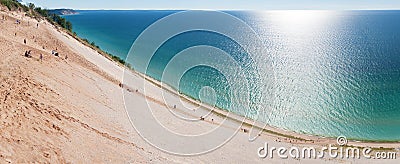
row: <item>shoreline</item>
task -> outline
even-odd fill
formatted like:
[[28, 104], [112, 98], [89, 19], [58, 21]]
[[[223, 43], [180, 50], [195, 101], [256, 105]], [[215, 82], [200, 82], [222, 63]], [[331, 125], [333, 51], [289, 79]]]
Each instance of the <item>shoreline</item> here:
[[[149, 82], [150, 82], [171, 93], [175, 94], [175, 95], [185, 99], [187, 101], [196, 105], [201, 106], [213, 112], [218, 115], [225, 116], [229, 113], [235, 117], [227, 117], [234, 120], [238, 122], [243, 122], [238, 119], [244, 119], [243, 125], [244, 123], [249, 127], [254, 126], [260, 129], [262, 124], [266, 124], [266, 126], [277, 130], [268, 133], [273, 133], [283, 137], [288, 135], [284, 133], [293, 133], [297, 134], [301, 136], [305, 136], [305, 138], [308, 136], [312, 136], [320, 138], [324, 138], [333, 140], [337, 141], [335, 137], [326, 136], [314, 134], [301, 133], [288, 129], [278, 127], [270, 125], [264, 122], [256, 121], [252, 119], [229, 111], [223, 108], [218, 107], [209, 105], [210, 104], [199, 102], [201, 101], [190, 96], [180, 92], [172, 87], [166, 83], [159, 81], [154, 78], [144, 74], [128, 68], [131, 72], [136, 74], [142, 77]], [[391, 140], [371, 140], [352, 138], [346, 138], [350, 141], [366, 143], [400, 143], [400, 140], [393, 141]], [[288, 138], [308, 140], [300, 137], [292, 136]], [[257, 123], [253, 126], [251, 122], [255, 122]]]
[[[229, 112], [225, 109], [214, 106], [210, 106], [209, 104], [202, 103], [198, 100], [176, 90], [167, 84], [157, 80], [154, 78], [143, 73], [139, 72], [124, 65], [116, 61], [111, 59], [107, 52], [104, 51], [100, 48], [96, 48], [89, 45], [82, 40], [78, 35], [74, 36], [62, 29], [63, 32], [85, 46], [95, 51], [100, 55], [104, 57], [111, 62], [115, 63], [125, 71], [127, 70], [134, 74], [139, 76], [148, 82], [149, 82], [166, 91], [186, 100], [194, 105], [200, 106], [205, 108], [215, 114], [226, 117], [228, 115], [234, 115], [226, 118], [228, 118], [240, 123], [244, 120], [243, 125], [245, 125], [248, 129], [252, 127], [254, 121], [254, 127], [259, 129], [263, 129], [264, 132], [273, 134], [278, 136], [307, 141], [320, 140], [326, 140], [332, 143], [336, 143], [336, 137], [331, 137], [313, 134], [309, 134], [301, 133], [286, 129], [278, 127], [272, 126], [263, 122], [255, 121], [249, 118], [240, 115], [233, 112]], [[348, 138], [349, 143], [362, 144], [373, 144], [377, 147], [381, 147], [380, 143], [381, 144], [387, 146], [386, 144], [394, 144], [400, 146], [400, 140], [396, 141], [378, 140], [370, 140], [356, 139]], [[123, 85], [123, 79], [118, 81]], [[262, 128], [264, 124], [266, 125], [264, 129]], [[395, 148], [394, 146], [390, 148]]]
[[[180, 161], [184, 163], [226, 161], [236, 161], [265, 162], [269, 161], [257, 158], [256, 149], [268, 142], [273, 145], [286, 147], [295, 146], [303, 147], [310, 146], [321, 147], [330, 144], [336, 144], [336, 139], [298, 133], [271, 126], [265, 126], [261, 135], [253, 142], [248, 142], [250, 129], [254, 121], [235, 114], [231, 112], [227, 119], [234, 123], [229, 126], [221, 127], [230, 130], [241, 126], [231, 141], [214, 152], [195, 157], [183, 157], [171, 155], [153, 147], [143, 140], [126, 117], [126, 110], [122, 102], [122, 93], [131, 88], [133, 93], [128, 96], [139, 102], [149, 102], [158, 106], [160, 113], [169, 124], [190, 133], [212, 128], [219, 123], [218, 117], [225, 118], [229, 112], [200, 102], [176, 91], [167, 85], [139, 72], [129, 69], [125, 66], [113, 60], [77, 39], [65, 30], [46, 21], [41, 21], [39, 30], [35, 30], [25, 23], [34, 20], [29, 17], [22, 16], [23, 25], [19, 26], [12, 24], [14, 18], [20, 18], [20, 13], [6, 12], [0, 11], [11, 19], [2, 25], [10, 25], [4, 34], [0, 31], [0, 41], [8, 41], [13, 44], [1, 45], [0, 49], [5, 46], [4, 63], [1, 67], [22, 72], [21, 79], [27, 79], [45, 87], [46, 92], [36, 90], [37, 86], [26, 88], [32, 96], [32, 104], [40, 104], [37, 106], [28, 106], [23, 112], [33, 109], [34, 113], [23, 113], [29, 116], [34, 116], [29, 120], [37, 120], [36, 124], [26, 123], [27, 129], [12, 129], [4, 135], [8, 137], [16, 131], [20, 132], [12, 136], [14, 140], [3, 140], [5, 147], [16, 151], [31, 150], [29, 146], [25, 149], [14, 146], [21, 142], [26, 145], [48, 150], [56, 150], [56, 153], [46, 153], [59, 158], [64, 157], [66, 161], [83, 161], [88, 160], [92, 162], [108, 161], [110, 157], [115, 161], [128, 161], [137, 155], [140, 161], [162, 160]], [[169, 113], [168, 108], [180, 101], [165, 103], [154, 93], [165, 92], [169, 97], [185, 100], [181, 102], [193, 106], [201, 106], [197, 113], [203, 110], [209, 111], [216, 116], [214, 122], [207, 118], [195, 126], [188, 126], [169, 116], [162, 114]], [[400, 143], [378, 143], [350, 141], [348, 147], [371, 147], [375, 150], [399, 149]], [[125, 72], [134, 75], [135, 81], [126, 87], [117, 86], [122, 83]], [[14, 52], [7, 47], [13, 47], [18, 50], [33, 49], [34, 58], [24, 58], [20, 51]], [[60, 55], [68, 55], [69, 59], [57, 58], [52, 56], [48, 51], [59, 46]], [[28, 45], [21, 44], [23, 37], [35, 35], [39, 42], [32, 42], [29, 38]], [[38, 127], [45, 125], [50, 121], [49, 127], [55, 129], [54, 133], [48, 134], [48, 130], [42, 132]], [[44, 54], [45, 58], [43, 62], [36, 61], [39, 52]], [[30, 157], [11, 153], [10, 159], [17, 157], [21, 159]], [[150, 86], [148, 94], [143, 93], [144, 84]], [[256, 121], [255, 126], [261, 129], [265, 124]], [[327, 162], [343, 161], [343, 159], [324, 159]], [[147, 103], [138, 104], [137, 109], [144, 109]], [[178, 107], [177, 112], [193, 114], [185, 111]], [[289, 159], [287, 162], [295, 162], [301, 159]], [[15, 29], [18, 33], [18, 37], [13, 38]], [[316, 163], [320, 160], [311, 160], [307, 162]], [[284, 162], [276, 158], [270, 161]], [[36, 160], [44, 158], [36, 158], [42, 154], [30, 159]], [[46, 50], [42, 49], [42, 44], [46, 44]], [[13, 80], [12, 75], [4, 76]], [[12, 64], [6, 64], [9, 58]], [[47, 94], [47, 89], [51, 90], [51, 94]], [[24, 94], [24, 92], [15, 92], [15, 94]], [[30, 125], [39, 125], [32, 129]], [[52, 144], [48, 144], [42, 140], [47, 140]], [[137, 87], [139, 92], [133, 92]], [[35, 136], [33, 139], [25, 136]], [[6, 69], [3, 74], [9, 73]], [[34, 128], [39, 129], [38, 133]], [[12, 107], [17, 110], [17, 106]]]
[[[198, 100], [191, 97], [174, 89], [167, 84], [159, 81], [149, 76], [131, 69], [126, 68], [123, 70], [129, 70], [130, 72], [140, 76], [145, 80], [159, 87], [164, 90], [173, 94], [181, 98], [185, 98], [185, 101], [189, 102], [195, 105], [201, 106], [218, 115], [226, 117], [235, 121], [242, 124], [248, 128], [254, 127], [260, 129], [264, 132], [274, 134], [280, 136], [294, 139], [298, 139], [306, 141], [312, 141], [316, 139], [325, 139], [331, 142], [336, 142], [336, 137], [331, 137], [312, 134], [299, 133], [294, 131], [278, 127], [272, 126], [268, 124], [262, 122], [256, 121], [246, 117], [240, 115], [233, 112], [229, 112], [225, 109], [214, 106], [208, 105], [210, 104], [203, 103]], [[400, 145], [400, 141], [371, 140], [367, 140], [347, 138], [350, 142], [354, 142], [360, 144], [372, 144], [370, 143], [377, 144], [387, 144], [396, 143]], [[263, 124], [266, 124], [265, 128], [261, 128]], [[228, 116], [227, 117], [228, 113], [234, 116]], [[310, 139], [311, 136], [314, 139]], [[244, 120], [243, 122], [240, 120]], [[255, 122], [253, 126], [253, 122]]]

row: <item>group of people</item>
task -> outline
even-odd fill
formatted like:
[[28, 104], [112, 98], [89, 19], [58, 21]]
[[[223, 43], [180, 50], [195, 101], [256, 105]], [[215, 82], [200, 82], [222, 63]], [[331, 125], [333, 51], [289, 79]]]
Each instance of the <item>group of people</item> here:
[[[31, 50], [27, 50], [27, 52], [26, 50], [24, 56], [28, 58], [32, 58], [32, 52]], [[53, 55], [57, 57], [61, 56], [60, 55], [58, 51], [57, 53], [57, 47], [56, 50], [52, 50], [51, 53]], [[43, 58], [43, 54], [39, 54], [39, 59], [42, 63]], [[17, 19], [16, 18], [15, 24], [21, 24], [21, 20]], [[26, 46], [27, 42], [27, 40], [28, 39], [24, 38], [23, 42]], [[1, 18], [2, 20], [6, 20], [6, 18], [3, 14]], [[39, 28], [39, 23], [37, 23], [36, 26], [36, 28]], [[68, 58], [67, 54], [66, 56], [65, 54], [65, 60], [69, 59]], [[17, 36], [17, 32], [16, 31], [14, 35]], [[33, 36], [32, 39], [35, 39], [35, 36]], [[43, 49], [45, 49], [45, 46], [43, 46]], [[29, 26], [29, 21], [28, 24]], [[35, 41], [36, 43], [36, 40]]]
[[29, 51], [25, 51], [25, 55], [24, 56], [29, 58], [33, 57], [31, 55], [31, 50], [27, 50]]
[[[24, 56], [30, 58], [32, 57], [31, 52], [31, 50], [28, 50], [27, 52], [26, 50]], [[52, 50], [51, 53], [53, 55], [57, 57], [58, 57], [60, 56], [58, 52], [56, 50]], [[42, 63], [43, 57], [43, 55], [41, 54], [40, 54], [39, 59]], [[68, 58], [67, 54], [66, 56], [65, 54], [65, 60], [69, 59]], [[26, 44], [26, 39], [24, 39], [24, 43]]]
[[[58, 57], [61, 55], [57, 52], [57, 47], [56, 50], [52, 50], [52, 55], [54, 55]], [[68, 58], [68, 55], [65, 55], [65, 60], [69, 59]]]
[[[25, 51], [25, 55], [24, 56], [28, 58], [31, 58], [32, 57], [31, 52], [31, 50], [27, 50], [29, 51]], [[39, 59], [42, 63], [43, 57], [43, 55], [41, 54], [40, 54]]]
[[57, 56], [58, 58], [59, 54], [56, 50], [52, 50], [51, 54], [52, 52], [52, 56], [53, 55]]

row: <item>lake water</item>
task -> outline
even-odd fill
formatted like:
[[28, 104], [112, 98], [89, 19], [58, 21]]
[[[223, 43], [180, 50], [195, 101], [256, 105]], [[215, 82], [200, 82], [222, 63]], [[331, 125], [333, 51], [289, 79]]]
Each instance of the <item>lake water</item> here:
[[[232, 104], [242, 103], [230, 99], [232, 88], [227, 78], [216, 69], [204, 66], [199, 66], [189, 70], [182, 76], [180, 85], [169, 84], [174, 88], [191, 97], [199, 100], [204, 85], [213, 88], [217, 96], [216, 106], [266, 123], [273, 126], [301, 133], [332, 137], [343, 135], [353, 139], [389, 141], [400, 141], [400, 11], [256, 11], [226, 11], [226, 13], [239, 18], [249, 25], [260, 36], [267, 53], [250, 57], [235, 41], [223, 35], [208, 31], [193, 31], [179, 34], [165, 42], [154, 54], [146, 74], [161, 81], [163, 70], [176, 54], [187, 48], [202, 45], [217, 47], [231, 55], [240, 65], [247, 76], [248, 88], [244, 90], [239, 88], [237, 92], [250, 95], [249, 108], [232, 108]], [[74, 31], [81, 37], [93, 41], [105, 51], [125, 59], [136, 38], [150, 25], [160, 19], [180, 11], [156, 11], [142, 10], [140, 11], [78, 11], [81, 14], [65, 16], [73, 25]], [[186, 60], [192, 60], [196, 55], [207, 52], [196, 51]], [[220, 59], [217, 54], [209, 57], [216, 61]], [[133, 66], [143, 64], [136, 61], [129, 61]], [[231, 27], [234, 32], [241, 33], [241, 29]], [[226, 69], [235, 72], [235, 68], [231, 69], [227, 63]], [[206, 94], [204, 101], [208, 102]], [[239, 81], [236, 85], [242, 85]]]

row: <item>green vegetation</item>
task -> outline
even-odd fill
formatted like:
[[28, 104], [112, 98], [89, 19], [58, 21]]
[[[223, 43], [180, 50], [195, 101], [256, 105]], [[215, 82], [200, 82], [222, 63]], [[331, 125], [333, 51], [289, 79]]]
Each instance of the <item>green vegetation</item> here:
[[44, 17], [48, 17], [49, 13], [48, 15], [48, 10], [43, 9], [39, 7], [36, 7], [34, 10], [35, 12]]
[[0, 0], [0, 3], [8, 8], [8, 10], [14, 10], [22, 8], [23, 5], [18, 2], [19, 1], [13, 0]]
[[121, 63], [121, 64], [125, 64], [125, 61], [119, 57], [117, 56], [115, 56], [111, 54], [109, 54], [112, 58], [112, 59]]
[[76, 39], [80, 41], [86, 45], [92, 48], [104, 56], [108, 57], [108, 58], [120, 63], [131, 69], [132, 69], [131, 65], [124, 60], [117, 56], [115, 56], [107, 52], [102, 51], [99, 46], [94, 43], [96, 42], [91, 42], [87, 39], [82, 39], [78, 37], [76, 33], [72, 31], [72, 23], [67, 20], [64, 18], [54, 13], [52, 13], [48, 10], [47, 9], [43, 9], [40, 7], [36, 7], [33, 3], [29, 3], [28, 6], [23, 5], [16, 0], [0, 0], [0, 4], [7, 7], [9, 11], [22, 11], [26, 12], [26, 16], [31, 16], [29, 17], [35, 18], [39, 20], [44, 18], [54, 25], [59, 26], [65, 29], [66, 29], [67, 34], [68, 33]]
[[[61, 27], [66, 29], [71, 32], [72, 32], [72, 26], [71, 22], [68, 21], [64, 18], [58, 15], [54, 14], [51, 14], [47, 16], [47, 19], [51, 21], [52, 22], [54, 22], [61, 26]], [[44, 17], [46, 17], [46, 15], [41, 15]], [[41, 13], [40, 11], [39, 13]], [[48, 11], [47, 12], [48, 14]]]
[[37, 19], [41, 18], [45, 18], [51, 22], [51, 23], [56, 24], [66, 29], [71, 32], [72, 32], [72, 26], [71, 22], [70, 22], [58, 15], [54, 14], [49, 14], [49, 12], [47, 9], [43, 9], [39, 7], [36, 7], [33, 3], [29, 3], [28, 6], [23, 5], [16, 0], [0, 0], [0, 3], [8, 8], [8, 10], [12, 11], [16, 11], [17, 10], [22, 11], [22, 10], [26, 12], [26, 15]]
[[34, 10], [35, 9], [35, 5], [33, 3], [29, 3], [28, 6], [30, 10]]
[[[93, 41], [91, 42], [87, 39], [84, 38], [79, 40], [83, 41], [87, 46], [89, 46], [93, 48], [93, 49], [97, 49], [99, 53], [104, 55], [104, 54], [109, 57], [113, 60], [122, 64], [131, 69], [132, 69], [132, 68], [131, 64], [127, 63], [126, 62], [126, 61], [117, 56], [114, 55], [110, 53], [101, 51], [100, 47], [94, 42]], [[74, 36], [76, 36], [76, 33], [74, 33]]]

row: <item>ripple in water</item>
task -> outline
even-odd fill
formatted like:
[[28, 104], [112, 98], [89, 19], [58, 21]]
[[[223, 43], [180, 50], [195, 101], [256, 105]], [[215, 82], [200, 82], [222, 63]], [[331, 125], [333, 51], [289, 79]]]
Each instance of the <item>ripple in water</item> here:
[[[251, 108], [233, 112], [282, 128], [302, 133], [334, 137], [343, 135], [353, 139], [372, 140], [400, 141], [400, 29], [400, 11], [289, 11], [243, 12], [233, 11], [228, 13], [234, 15], [246, 22], [259, 34], [268, 53], [257, 56], [251, 59], [237, 43], [229, 38], [212, 32], [198, 31], [187, 32], [176, 36], [167, 41], [155, 54], [150, 64], [150, 68], [146, 74], [160, 80], [164, 68], [174, 55], [187, 48], [199, 45], [208, 45], [219, 48], [228, 53], [239, 62], [246, 72], [250, 88]], [[224, 76], [218, 70], [199, 66], [190, 70], [182, 77], [180, 86], [171, 86], [189, 96], [194, 98], [212, 102], [216, 101], [217, 106], [229, 110], [229, 104], [239, 102], [230, 102], [229, 84]], [[120, 14], [122, 18], [135, 20], [122, 25], [120, 30], [125, 36], [128, 30], [135, 29], [131, 36], [136, 36], [155, 20], [174, 12], [168, 11], [127, 11], [115, 14]], [[108, 20], [95, 21], [107, 18], [102, 16], [108, 13], [101, 12], [96, 14], [70, 16], [66, 18], [71, 20], [78, 34], [88, 31], [87, 27], [80, 24], [80, 18], [88, 22], [87, 17], [92, 16], [95, 22], [106, 22]], [[100, 46], [110, 50], [119, 50], [128, 48], [108, 43]], [[116, 38], [118, 32], [113, 28], [108, 34], [110, 38]], [[118, 38], [120, 43], [133, 43], [131, 39]], [[97, 28], [106, 28], [102, 32], [107, 35], [107, 31], [106, 25], [97, 24]], [[218, 56], [212, 56], [213, 60], [224, 63]], [[97, 43], [96, 35], [86, 36]], [[203, 97], [216, 92], [217, 97]], [[231, 28], [240, 33], [242, 29]], [[190, 55], [200, 54], [205, 52], [196, 52]], [[258, 109], [262, 115], [257, 117]], [[124, 52], [118, 56], [125, 57]], [[147, 22], [144, 26], [139, 22]], [[226, 65], [226, 69], [230, 69], [230, 65]], [[245, 88], [237, 88], [238, 92]]]

